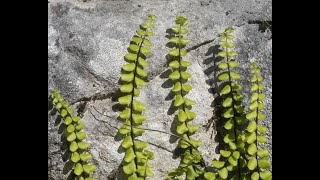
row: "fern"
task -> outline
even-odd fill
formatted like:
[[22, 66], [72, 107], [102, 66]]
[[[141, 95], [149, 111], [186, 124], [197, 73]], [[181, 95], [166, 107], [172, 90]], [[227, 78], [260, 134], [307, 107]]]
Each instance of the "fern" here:
[[141, 29], [136, 31], [138, 35], [133, 37], [133, 41], [129, 47], [130, 51], [125, 55], [125, 59], [129, 62], [123, 66], [124, 73], [120, 76], [123, 83], [120, 87], [120, 91], [125, 94], [122, 97], [118, 98], [119, 103], [126, 108], [121, 112], [119, 116], [124, 122], [124, 123], [119, 130], [119, 133], [125, 136], [121, 145], [125, 150], [125, 155], [122, 163], [124, 172], [128, 177], [129, 180], [143, 180], [147, 178], [147, 176], [153, 176], [152, 169], [152, 165], [148, 161], [153, 159], [153, 153], [145, 149], [148, 145], [148, 142], [139, 141], [134, 138], [144, 133], [142, 122], [146, 120], [146, 116], [142, 114], [146, 109], [145, 105], [134, 98], [140, 95], [140, 92], [138, 88], [145, 85], [145, 81], [142, 79], [147, 76], [147, 72], [142, 68], [148, 66], [145, 55], [151, 54], [151, 50], [143, 46], [152, 46], [152, 43], [146, 38], [154, 34], [148, 30], [154, 28], [154, 23], [156, 20], [156, 16], [152, 14], [149, 14], [146, 20], [147, 24], [141, 24]]
[[258, 143], [265, 143], [268, 139], [263, 135], [268, 129], [264, 126], [259, 125], [259, 121], [265, 120], [265, 115], [260, 112], [264, 109], [264, 103], [261, 101], [265, 99], [265, 96], [262, 91], [264, 87], [262, 83], [262, 77], [256, 61], [251, 63], [251, 72], [252, 76], [250, 80], [252, 82], [251, 91], [252, 93], [249, 107], [250, 111], [246, 116], [247, 119], [251, 120], [247, 128], [248, 136], [247, 143], [249, 144], [247, 149], [247, 153], [251, 156], [248, 161], [247, 167], [251, 172], [251, 180], [268, 179], [272, 179], [272, 173], [266, 168], [269, 168], [271, 164], [268, 159], [269, 153], [267, 149], [259, 149]]
[[222, 39], [219, 44], [223, 47], [223, 51], [222, 51], [217, 54], [225, 60], [219, 63], [217, 67], [221, 70], [224, 70], [224, 72], [220, 73], [217, 78], [223, 83], [220, 84], [221, 88], [220, 93], [223, 99], [222, 105], [225, 109], [223, 117], [226, 121], [224, 127], [226, 130], [226, 134], [223, 139], [224, 143], [226, 143], [225, 149], [220, 150], [221, 157], [221, 161], [212, 160], [212, 165], [217, 168], [217, 172], [206, 172], [205, 177], [206, 179], [210, 180], [214, 179], [218, 177], [222, 179], [238, 179], [242, 176], [246, 176], [240, 172], [245, 166], [245, 159], [244, 155], [245, 151], [245, 141], [246, 139], [245, 132], [241, 130], [241, 126], [245, 124], [247, 121], [244, 115], [244, 108], [240, 105], [243, 98], [242, 95], [237, 92], [243, 88], [238, 84], [235, 81], [239, 80], [241, 76], [238, 73], [231, 71], [238, 66], [237, 60], [236, 62], [234, 58], [237, 54], [233, 49], [234, 45], [233, 39], [234, 39], [233, 33], [234, 29], [229, 27], [220, 35]]
[[67, 141], [69, 142], [69, 150], [72, 154], [70, 160], [75, 164], [73, 173], [77, 176], [78, 180], [97, 180], [94, 178], [87, 177], [96, 170], [96, 165], [86, 163], [91, 159], [92, 159], [92, 155], [84, 152], [89, 146], [89, 143], [82, 141], [86, 136], [86, 134], [83, 130], [84, 124], [78, 120], [82, 119], [78, 116], [73, 116], [73, 109], [69, 105], [68, 101], [64, 101], [64, 97], [60, 94], [58, 90], [54, 90], [52, 95], [53, 103], [63, 119], [64, 119], [64, 123], [67, 127], [66, 132]]
[[169, 41], [175, 44], [175, 48], [169, 51], [169, 55], [172, 57], [172, 61], [169, 63], [169, 67], [172, 69], [172, 73], [168, 77], [173, 81], [174, 85], [172, 92], [174, 92], [176, 96], [174, 102], [174, 107], [178, 109], [178, 123], [176, 128], [176, 132], [184, 138], [179, 142], [179, 147], [185, 149], [183, 160], [179, 167], [174, 169], [168, 173], [166, 180], [176, 179], [183, 174], [186, 173], [186, 179], [190, 180], [194, 179], [204, 172], [199, 168], [199, 164], [202, 160], [202, 156], [196, 148], [200, 146], [202, 142], [199, 140], [192, 139], [191, 136], [199, 130], [199, 126], [189, 123], [196, 117], [196, 113], [191, 111], [191, 106], [195, 104], [195, 101], [190, 99], [184, 96], [192, 89], [191, 85], [186, 83], [189, 78], [191, 77], [191, 73], [186, 72], [187, 67], [191, 65], [191, 61], [184, 60], [182, 59], [187, 53], [184, 47], [190, 40], [183, 37], [188, 31], [186, 27], [188, 23], [187, 18], [179, 15], [176, 19], [176, 26], [171, 29], [176, 34]]

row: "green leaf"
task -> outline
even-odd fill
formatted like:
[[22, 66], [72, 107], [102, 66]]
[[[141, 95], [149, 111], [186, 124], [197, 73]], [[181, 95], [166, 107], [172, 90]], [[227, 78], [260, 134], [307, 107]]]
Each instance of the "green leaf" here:
[[76, 116], [72, 116], [72, 118], [74, 122], [78, 122], [81, 118], [82, 117]]
[[141, 66], [146, 67], [148, 67], [149, 66], [148, 62], [144, 59], [140, 57], [138, 58], [138, 62]]
[[231, 92], [231, 88], [230, 85], [228, 85], [224, 86], [224, 87], [221, 91], [220, 93], [223, 94], [227, 94]]
[[137, 43], [137, 44], [142, 42], [142, 38], [137, 36], [134, 36], [133, 39], [133, 41]]
[[181, 122], [185, 122], [183, 121], [187, 120], [187, 116], [185, 112], [181, 109], [179, 109], [178, 118], [178, 120]]
[[251, 180], [259, 180], [259, 173], [257, 172], [253, 172], [251, 176]]
[[232, 154], [233, 157], [238, 160], [240, 156], [240, 155], [239, 151], [234, 151]]
[[185, 49], [180, 49], [180, 55], [182, 56], [186, 56], [187, 53]]
[[190, 92], [188, 91], [192, 90], [192, 86], [189, 84], [183, 84], [182, 87], [183, 90], [187, 92]]
[[222, 62], [218, 64], [218, 67], [223, 70], [228, 68], [228, 64], [224, 62]]
[[129, 46], [130, 50], [131, 50], [135, 52], [137, 52], [139, 50], [139, 46], [135, 44], [130, 44]]
[[257, 131], [260, 133], [265, 133], [267, 130], [268, 129], [264, 126], [257, 126]]
[[85, 142], [78, 142], [78, 145], [79, 149], [84, 150], [88, 148], [89, 147], [89, 143]]
[[83, 165], [83, 169], [85, 173], [86, 172], [88, 174], [89, 174], [95, 171], [96, 170], [96, 166], [92, 164], [85, 164], [87, 165]]
[[256, 139], [256, 134], [257, 133], [254, 132], [250, 133], [250, 134], [247, 138], [247, 143], [250, 144], [254, 143]]
[[141, 47], [140, 50], [141, 53], [146, 55], [151, 54], [151, 50], [147, 48], [143, 47]]
[[231, 106], [233, 101], [231, 97], [227, 97], [229, 98], [226, 98], [222, 104], [223, 107], [230, 107]]
[[265, 95], [263, 94], [259, 94], [258, 96], [259, 100], [264, 100], [265, 99]]
[[124, 135], [131, 132], [130, 124], [130, 120], [126, 120], [124, 124], [123, 124], [119, 130], [119, 133]]
[[132, 82], [133, 78], [134, 78], [134, 74], [132, 73], [128, 73], [130, 74], [122, 74], [121, 76], [121, 80], [127, 82]]
[[196, 179], [196, 177], [200, 176], [198, 175], [200, 174], [196, 173], [192, 165], [188, 165], [186, 169], [187, 169], [186, 176], [186, 180], [192, 180]]
[[257, 154], [260, 158], [267, 157], [269, 156], [269, 154], [268, 150], [264, 149], [263, 150], [259, 150], [258, 149]]
[[139, 67], [136, 68], [136, 72], [139, 76], [143, 77], [147, 76], [147, 72]]
[[[95, 178], [86, 178], [83, 180], [98, 180]], [[81, 180], [80, 178], [79, 180]]]
[[258, 85], [257, 84], [253, 84], [251, 87], [251, 92], [258, 90]]
[[182, 35], [187, 33], [189, 31], [187, 29], [183, 28], [180, 30], [180, 34]]
[[216, 174], [212, 172], [205, 172], [204, 176], [206, 180], [215, 180], [216, 178]]
[[270, 161], [266, 160], [258, 160], [258, 164], [259, 168], [269, 168], [271, 165]]
[[181, 38], [180, 41], [181, 44], [184, 45], [185, 45], [190, 42], [190, 40], [186, 38]]
[[233, 57], [237, 55], [238, 54], [234, 51], [230, 51], [229, 53], [228, 51], [228, 57]]
[[176, 130], [178, 134], [186, 134], [184, 133], [188, 132], [188, 128], [187, 128], [185, 123], [183, 122], [179, 122], [177, 126]]
[[248, 126], [247, 128], [248, 132], [252, 132], [251, 133], [255, 131], [257, 127], [257, 125], [255, 121], [251, 121]]
[[231, 84], [232, 89], [236, 91], [238, 91], [242, 90], [242, 86], [233, 82]]
[[248, 154], [252, 155], [256, 154], [257, 150], [257, 147], [255, 143], [251, 143], [253, 144], [250, 144], [247, 150]]
[[240, 74], [234, 72], [230, 72], [230, 75], [233, 80], [239, 80], [241, 78]]
[[[260, 175], [261, 179], [265, 180], [263, 179], [267, 179], [273, 175], [271, 173], [268, 169], [267, 171], [260, 172]], [[272, 178], [270, 178], [270, 179], [271, 179]]]
[[192, 125], [189, 123], [187, 123], [188, 132], [192, 134], [193, 133], [197, 132], [199, 130], [199, 126], [197, 125]]
[[255, 101], [254, 102], [250, 104], [249, 109], [252, 111], [256, 110], [257, 106], [258, 108], [258, 103], [259, 102]]
[[125, 64], [123, 67], [123, 70], [131, 72], [132, 71], [135, 69], [135, 63], [127, 63], [129, 64]]
[[75, 163], [77, 163], [80, 159], [79, 153], [77, 152], [73, 152], [71, 158], [71, 160]]
[[141, 86], [141, 87], [145, 86], [146, 83], [144, 83], [146, 82], [141, 79], [137, 77], [135, 77], [135, 83], [137, 86]]
[[74, 132], [75, 128], [71, 123], [67, 128], [67, 132], [71, 133]]
[[256, 76], [252, 76], [254, 77], [251, 77], [250, 82], [256, 82], [257, 81], [257, 77]]
[[181, 73], [181, 77], [186, 80], [187, 79], [191, 77], [191, 74], [187, 72], [183, 72], [183, 70]]
[[238, 67], [238, 62], [234, 61], [230, 61], [229, 63], [229, 67], [233, 68]]
[[146, 142], [138, 141], [134, 141], [134, 145], [136, 150], [139, 149], [143, 149], [147, 147], [148, 145], [148, 143]]
[[138, 30], [136, 31], [138, 35], [142, 36], [146, 35], [146, 32], [142, 30]]
[[82, 174], [83, 170], [83, 168], [81, 164], [79, 163], [78, 162], [75, 166], [74, 170], [74, 174], [75, 174], [79, 176]]
[[259, 93], [254, 92], [256, 93], [252, 93], [251, 98], [251, 102], [253, 102], [257, 100], [259, 95], [257, 94]]
[[257, 140], [259, 143], [263, 143], [267, 142], [267, 138], [263, 136], [257, 136]]
[[57, 103], [56, 105], [56, 109], [60, 109], [62, 106], [62, 104], [61, 103]]
[[253, 157], [251, 157], [248, 162], [248, 165], [247, 166], [249, 170], [254, 170], [257, 166], [257, 159]]
[[191, 111], [187, 108], [183, 109], [186, 110], [183, 112], [185, 112], [189, 120], [194, 119], [196, 117], [196, 113], [195, 113]]
[[136, 126], [132, 128], [132, 133], [136, 136], [138, 136], [145, 132], [145, 129], [144, 131], [143, 126], [139, 125], [140, 126]]
[[231, 165], [236, 166], [237, 166], [238, 162], [237, 159], [236, 160], [233, 156], [229, 156], [228, 161]]
[[234, 116], [234, 112], [232, 108], [229, 108], [223, 115], [224, 118], [232, 118]]
[[123, 96], [119, 98], [118, 99], [119, 103], [122, 105], [129, 105], [131, 103], [132, 99], [132, 95], [125, 95], [127, 96]]
[[218, 53], [218, 56], [226, 58], [224, 57], [227, 57], [227, 55], [226, 51], [222, 51]]
[[223, 150], [221, 150], [219, 151], [222, 156], [224, 157], [228, 157], [232, 154], [231, 153], [230, 151]]
[[179, 68], [180, 65], [178, 61], [174, 60], [176, 61], [173, 61], [169, 63], [169, 67], [173, 68], [177, 68], [175, 69]]
[[119, 118], [125, 119], [129, 119], [131, 114], [131, 109], [129, 108], [127, 108], [121, 112], [119, 116], [121, 117]]
[[227, 169], [227, 170], [231, 172], [231, 171], [235, 171], [237, 167], [238, 166], [234, 166], [230, 164], [226, 167]]
[[263, 76], [258, 76], [257, 78], [258, 82], [261, 82], [263, 78], [261, 77]]
[[225, 179], [227, 179], [228, 175], [228, 171], [227, 168], [223, 167], [225, 168], [220, 169], [218, 172], [218, 173], [220, 177], [220, 178]]
[[246, 115], [246, 118], [250, 120], [251, 120], [257, 117], [257, 111], [255, 110], [251, 112]]
[[71, 142], [75, 140], [76, 139], [76, 135], [73, 131], [69, 136], [68, 134], [67, 141], [70, 142]]
[[264, 88], [263, 84], [259, 84], [258, 87], [258, 88], [261, 92]]
[[221, 41], [219, 44], [224, 47], [231, 48], [233, 48], [234, 47], [234, 43], [229, 43], [225, 41]]
[[123, 168], [124, 173], [128, 175], [134, 173], [136, 170], [136, 166], [135, 161], [132, 161], [128, 163], [124, 163]]
[[179, 37], [173, 37], [169, 39], [169, 42], [175, 43], [179, 43]]
[[87, 161], [92, 159], [92, 155], [90, 154], [80, 154], [80, 158], [83, 162], [87, 162]]
[[180, 74], [178, 70], [176, 70], [170, 74], [169, 77], [170, 79], [175, 80], [179, 79], [180, 78]]
[[60, 114], [61, 114], [62, 117], [64, 117], [69, 113], [64, 109], [62, 109]]
[[147, 46], [152, 46], [152, 44], [148, 39], [144, 39], [143, 44]]
[[189, 142], [189, 139], [187, 135], [188, 134], [183, 134], [183, 140], [180, 141], [180, 147], [185, 149], [186, 148], [187, 148], [191, 145], [189, 143], [184, 140], [188, 140]]
[[123, 141], [122, 140], [121, 146], [126, 149], [133, 146], [133, 142], [131, 136], [126, 136]]
[[169, 51], [169, 55], [174, 56], [179, 56], [179, 49], [173, 49]]
[[[53, 103], [56, 104], [59, 101], [58, 98], [55, 97], [55, 98], [53, 98]], [[58, 107], [55, 108], [60, 109], [61, 107], [58, 108]], [[59, 105], [60, 107], [61, 105]], [[62, 104], [60, 103], [60, 104]], [[53, 95], [53, 94], [52, 94]]]
[[132, 118], [135, 124], [140, 124], [144, 121], [146, 120], [146, 116], [145, 115], [137, 114], [132, 114]]
[[127, 149], [125, 154], [124, 159], [125, 162], [129, 162], [133, 161], [136, 156], [132, 147], [131, 147]]
[[263, 110], [264, 108], [264, 104], [262, 103], [258, 103], [258, 108], [259, 110]]
[[220, 161], [218, 161], [214, 160], [213, 162], [212, 160], [212, 165], [216, 168], [220, 169], [220, 168], [224, 167], [225, 163], [226, 162]]
[[80, 121], [76, 127], [76, 130], [80, 131], [84, 126], [85, 125], [81, 122]]
[[189, 138], [190, 143], [195, 147], [199, 147], [202, 143], [202, 141], [200, 140], [195, 140], [191, 138]]
[[190, 66], [191, 65], [193, 64], [189, 61], [181, 60], [180, 62], [181, 66], [186, 67]]
[[174, 86], [172, 90], [173, 92], [177, 92], [181, 91], [181, 83], [180, 82], [176, 82], [176, 84]]
[[68, 109], [67, 107], [67, 110], [69, 114], [73, 114], [74, 111], [73, 110], [70, 106]]
[[184, 103], [184, 99], [183, 98], [179, 93], [176, 97], [175, 101], [174, 102], [174, 106], [177, 107], [183, 104]]
[[183, 98], [184, 100], [184, 102], [186, 106], [190, 106], [195, 104], [197, 103], [193, 100], [189, 99], [185, 97]]
[[265, 115], [263, 114], [258, 113], [258, 120], [265, 120]]
[[132, 92], [133, 88], [133, 87], [132, 83], [128, 84], [125, 84], [120, 86], [120, 91], [124, 93], [127, 93]]
[[224, 81], [229, 80], [229, 76], [228, 73], [224, 72], [226, 73], [220, 73], [222, 74], [218, 75], [218, 79], [221, 81]]
[[133, 104], [132, 102], [133, 106], [133, 109], [137, 111], [141, 112], [146, 110], [146, 106], [140, 102], [136, 100], [133, 100]]
[[171, 28], [173, 32], [174, 31], [175, 33], [179, 33], [180, 29], [180, 27], [178, 25], [177, 27]]
[[235, 138], [234, 134], [228, 133], [230, 134], [227, 134], [225, 135], [223, 140], [224, 140], [225, 143], [229, 143], [235, 140]]
[[76, 134], [77, 139], [81, 141], [82, 140], [86, 137], [86, 133], [82, 131], [78, 132]]
[[125, 56], [126, 59], [130, 61], [135, 61], [137, 58], [137, 54], [129, 53], [128, 52]]
[[69, 149], [71, 152], [75, 152], [78, 148], [78, 144], [74, 141], [70, 143]]
[[149, 31], [146, 31], [146, 35], [149, 36], [154, 36], [154, 33]]

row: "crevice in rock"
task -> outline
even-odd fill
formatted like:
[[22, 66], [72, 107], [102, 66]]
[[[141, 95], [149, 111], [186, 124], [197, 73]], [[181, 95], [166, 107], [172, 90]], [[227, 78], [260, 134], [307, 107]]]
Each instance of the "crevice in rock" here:
[[[107, 99], [111, 97], [111, 96], [110, 92], [109, 94], [105, 94], [100, 92], [98, 93], [97, 93], [93, 95], [88, 97], [84, 97], [74, 101], [69, 104], [72, 105], [80, 102], [85, 103], [89, 103], [87, 102], [98, 100], [102, 100]], [[83, 113], [84, 109], [79, 111], [79, 110], [78, 108], [78, 113], [81, 112], [79, 113]]]

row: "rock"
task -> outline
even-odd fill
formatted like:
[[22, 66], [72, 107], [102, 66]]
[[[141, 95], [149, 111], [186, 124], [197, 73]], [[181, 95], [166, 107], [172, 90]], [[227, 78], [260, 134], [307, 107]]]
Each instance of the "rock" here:
[[[117, 131], [114, 127], [120, 128], [120, 123], [115, 120], [119, 114], [115, 96], [117, 91], [121, 68], [125, 62], [123, 58], [127, 51], [131, 39], [148, 13], [154, 13], [158, 17], [155, 26], [154, 35], [150, 40], [154, 45], [151, 49], [153, 53], [148, 59], [150, 65], [147, 69], [149, 81], [145, 87], [141, 88], [141, 95], [138, 99], [147, 105], [146, 114], [148, 118], [143, 125], [147, 128], [171, 132], [175, 114], [169, 110], [172, 102], [169, 93], [171, 89], [170, 84], [167, 80], [168, 70], [165, 57], [168, 52], [166, 33], [167, 29], [173, 27], [176, 15], [186, 16], [189, 20], [189, 32], [187, 36], [191, 41], [186, 47], [189, 51], [187, 58], [194, 64], [187, 70], [193, 75], [189, 81], [194, 89], [187, 95], [198, 103], [192, 107], [198, 116], [191, 122], [200, 126], [199, 132], [193, 136], [197, 139], [202, 139], [203, 145], [199, 149], [204, 156], [205, 161], [209, 165], [213, 159], [219, 157], [216, 152], [217, 143], [214, 139], [216, 132], [211, 125], [207, 131], [205, 126], [212, 121], [214, 109], [211, 104], [215, 100], [212, 92], [214, 72], [212, 70], [214, 55], [217, 51], [218, 43], [217, 35], [229, 26], [233, 26], [235, 30], [237, 58], [240, 65], [237, 70], [242, 76], [241, 84], [243, 84], [244, 104], [248, 103], [250, 82], [248, 80], [250, 61], [253, 57], [259, 60], [264, 81], [266, 98], [265, 102], [267, 121], [262, 122], [269, 128], [268, 135], [269, 142], [265, 145], [270, 151], [270, 157], [272, 157], [272, 108], [272, 30], [262, 28], [261, 23], [271, 21], [271, 1], [241, 0], [237, 1], [225, 0], [213, 1], [181, 0], [152, 0], [143, 2], [136, 0], [125, 1], [115, 0], [104, 1], [100, 0], [76, 1], [65, 0], [52, 0], [48, 4], [48, 94], [51, 94], [54, 88], [58, 88], [63, 96], [73, 104], [73, 108], [82, 116], [82, 120], [85, 124], [85, 130], [88, 134], [86, 139], [90, 144], [90, 152], [93, 156], [93, 163], [97, 165], [97, 169], [93, 176], [99, 179], [105, 179], [115, 177], [122, 179], [117, 172], [124, 154], [119, 148], [121, 142], [116, 135]], [[48, 165], [49, 179], [72, 179], [69, 169], [71, 164], [67, 163], [68, 155], [62, 134], [64, 127], [60, 121], [48, 111]], [[148, 148], [155, 153], [155, 158], [152, 162], [155, 176], [149, 179], [163, 179], [168, 171], [178, 166], [180, 158], [175, 156], [176, 139], [164, 133], [149, 131], [139, 138], [150, 143]], [[99, 114], [95, 109], [104, 114]]]

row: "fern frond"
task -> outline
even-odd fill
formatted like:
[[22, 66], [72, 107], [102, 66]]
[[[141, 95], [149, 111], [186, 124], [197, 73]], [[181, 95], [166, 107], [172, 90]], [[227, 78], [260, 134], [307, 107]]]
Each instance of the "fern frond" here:
[[67, 126], [66, 133], [67, 140], [70, 144], [69, 145], [69, 150], [72, 154], [70, 159], [74, 164], [74, 169], [73, 173], [76, 175], [79, 180], [97, 180], [94, 178], [87, 177], [96, 170], [96, 166], [93, 164], [89, 164], [88, 161], [92, 159], [92, 155], [84, 151], [90, 146], [87, 142], [81, 141], [86, 138], [86, 134], [83, 130], [84, 124], [80, 121], [81, 117], [73, 115], [74, 110], [70, 107], [68, 102], [64, 101], [64, 97], [60, 94], [58, 90], [55, 89], [52, 95], [53, 103], [55, 107], [58, 111], [64, 120], [64, 124]]
[[121, 145], [125, 150], [125, 155], [122, 163], [124, 172], [127, 176], [129, 180], [144, 180], [149, 176], [153, 176], [152, 170], [152, 166], [148, 161], [154, 159], [152, 152], [145, 149], [147, 147], [148, 143], [136, 140], [135, 138], [143, 134], [145, 130], [143, 128], [142, 123], [148, 118], [142, 114], [146, 109], [146, 105], [134, 98], [140, 95], [139, 87], [143, 87], [146, 83], [144, 79], [147, 75], [147, 72], [143, 69], [149, 65], [146, 59], [147, 55], [151, 54], [151, 50], [145, 46], [153, 46], [148, 37], [154, 34], [149, 30], [154, 28], [154, 23], [156, 20], [156, 16], [150, 13], [146, 19], [146, 23], [140, 25], [141, 29], [137, 30], [137, 35], [133, 36], [132, 42], [129, 47], [130, 51], [124, 56], [128, 63], [123, 66], [124, 73], [121, 75], [122, 85], [120, 86], [120, 90], [124, 95], [118, 98], [118, 100], [121, 105], [125, 106], [125, 109], [121, 112], [119, 116], [124, 122], [119, 131], [119, 133], [125, 136], [121, 144]]

